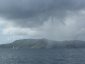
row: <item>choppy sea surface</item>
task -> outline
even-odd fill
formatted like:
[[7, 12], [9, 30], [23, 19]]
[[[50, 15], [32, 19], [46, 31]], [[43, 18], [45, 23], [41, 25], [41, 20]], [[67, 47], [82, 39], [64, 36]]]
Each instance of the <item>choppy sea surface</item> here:
[[0, 64], [85, 64], [85, 49], [83, 48], [78, 49], [80, 48], [76, 49], [0, 49]]

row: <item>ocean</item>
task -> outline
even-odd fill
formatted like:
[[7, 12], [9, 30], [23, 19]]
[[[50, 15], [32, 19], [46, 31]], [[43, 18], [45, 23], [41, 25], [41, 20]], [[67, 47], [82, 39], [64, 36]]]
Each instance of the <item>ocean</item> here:
[[58, 49], [60, 48], [56, 49], [7, 49], [3, 48], [1, 49], [0, 50], [0, 64], [85, 64], [85, 49], [83, 48], [75, 48], [77, 49], [72, 48], [66, 49], [67, 48], [62, 49], [64, 48]]

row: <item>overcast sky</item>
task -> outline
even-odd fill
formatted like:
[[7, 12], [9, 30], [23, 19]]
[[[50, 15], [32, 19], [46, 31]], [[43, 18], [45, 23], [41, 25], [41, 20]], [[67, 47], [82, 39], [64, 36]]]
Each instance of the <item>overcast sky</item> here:
[[0, 42], [1, 44], [6, 43], [8, 43], [12, 41], [17, 39], [34, 38], [46, 38], [48, 39], [61, 41], [64, 40], [85, 40], [85, 0], [0, 0]]

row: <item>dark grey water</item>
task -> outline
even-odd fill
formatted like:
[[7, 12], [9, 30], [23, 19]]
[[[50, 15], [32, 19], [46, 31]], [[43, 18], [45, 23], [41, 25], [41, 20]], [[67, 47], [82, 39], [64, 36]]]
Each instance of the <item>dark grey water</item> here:
[[85, 49], [0, 49], [0, 64], [85, 64]]

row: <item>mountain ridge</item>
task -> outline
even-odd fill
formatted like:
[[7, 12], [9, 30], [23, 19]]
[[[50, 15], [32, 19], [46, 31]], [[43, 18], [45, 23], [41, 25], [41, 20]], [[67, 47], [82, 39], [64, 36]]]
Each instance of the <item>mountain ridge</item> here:
[[0, 45], [0, 48], [85, 48], [85, 41], [77, 40], [63, 41], [57, 41], [45, 39], [19, 39], [21, 40], [17, 40], [9, 44], [4, 44]]

